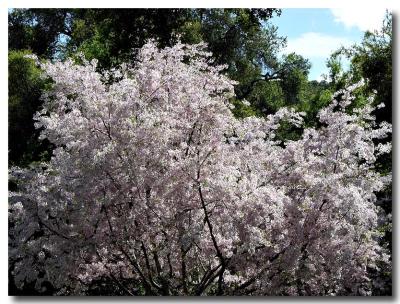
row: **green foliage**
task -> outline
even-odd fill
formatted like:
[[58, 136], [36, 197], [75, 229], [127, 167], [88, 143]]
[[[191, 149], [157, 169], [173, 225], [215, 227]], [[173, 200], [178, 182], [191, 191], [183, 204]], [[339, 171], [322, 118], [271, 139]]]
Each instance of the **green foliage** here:
[[235, 116], [235, 117], [242, 118], [253, 116], [257, 116], [257, 112], [250, 106], [243, 104], [243, 102], [237, 99], [232, 99], [232, 101], [231, 102], [234, 107], [232, 110], [232, 111]]
[[385, 121], [392, 122], [392, 16], [388, 13], [381, 30], [373, 33], [369, 32], [366, 33], [362, 42], [361, 45], [354, 46], [350, 53], [352, 56], [351, 62], [353, 74], [358, 74], [368, 80], [366, 88], [368, 93], [376, 91], [376, 104], [383, 102], [386, 107], [376, 113], [378, 121]]
[[15, 165], [26, 166], [33, 161], [48, 158], [47, 145], [37, 140], [38, 134], [34, 127], [34, 123], [32, 118], [35, 112], [39, 109], [41, 102], [39, 98], [43, 89], [44, 89], [47, 82], [40, 77], [41, 71], [35, 65], [32, 59], [23, 57], [31, 52], [28, 51], [10, 51], [8, 57], [8, 67], [9, 71], [8, 82], [9, 96], [8, 111], [9, 123], [8, 127], [9, 137], [9, 165]]
[[307, 59], [305, 59], [301, 56], [294, 53], [285, 56], [282, 64], [285, 68], [282, 73], [282, 86], [284, 89], [284, 93], [285, 99], [287, 103], [292, 105], [297, 104], [303, 101], [308, 97], [305, 91], [307, 85], [308, 79], [308, 73], [311, 65]]
[[178, 32], [181, 33], [181, 37], [183, 41], [190, 44], [194, 44], [199, 43], [203, 40], [202, 29], [202, 25], [200, 20], [190, 20], [186, 22], [179, 28]]
[[257, 10], [247, 9], [201, 9], [192, 11], [192, 20], [188, 21], [181, 29], [183, 42], [191, 43], [195, 42], [204, 41], [208, 44], [209, 50], [214, 54], [215, 64], [227, 64], [226, 73], [233, 79], [238, 81], [235, 91], [239, 99], [246, 99], [252, 104], [258, 113], [263, 109], [256, 106], [261, 103], [259, 94], [255, 92], [260, 90], [259, 85], [260, 82], [267, 82], [263, 76], [264, 71], [274, 72], [279, 66], [279, 62], [278, 53], [285, 43], [285, 39], [277, 35], [277, 28], [270, 25], [268, 21], [275, 13], [279, 15], [280, 11], [272, 9]]
[[256, 109], [257, 113], [266, 115], [277, 112], [276, 111], [280, 108], [286, 104], [285, 102], [283, 89], [278, 80], [266, 82], [260, 82], [255, 85], [253, 89], [248, 98], [252, 101], [252, 106]]
[[149, 39], [156, 39], [159, 43], [160, 47], [169, 46], [176, 42], [176, 34], [178, 30], [190, 16], [190, 10], [186, 9], [76, 9], [74, 12], [74, 17], [72, 21], [72, 31], [67, 46], [67, 51], [66, 55], [69, 56], [77, 52], [83, 52], [88, 59], [98, 58], [100, 68], [108, 68], [116, 66], [124, 62], [134, 62], [137, 50]]
[[324, 82], [310, 81], [306, 87], [308, 99], [302, 102], [297, 106], [297, 110], [306, 113], [305, 122], [305, 126], [310, 127], [317, 126], [319, 122], [317, 115], [320, 110], [325, 107], [331, 102], [334, 91], [330, 89], [328, 83]]
[[342, 55], [340, 50], [335, 52], [327, 59], [327, 62], [326, 64], [329, 71], [330, 86], [333, 91], [337, 91], [346, 87], [349, 74], [344, 71], [342, 63]]
[[8, 41], [10, 50], [22, 50], [26, 49], [39, 56], [43, 56], [49, 58], [56, 56], [58, 52], [62, 51], [62, 43], [60, 43], [60, 35], [70, 35], [71, 32], [70, 27], [72, 15], [72, 11], [68, 9], [13, 9], [8, 15], [8, 26], [9, 30]]
[[287, 141], [294, 140], [298, 140], [301, 138], [303, 130], [302, 129], [292, 125], [291, 123], [286, 122], [282, 122], [278, 129], [276, 133], [276, 139], [280, 141], [283, 143]]

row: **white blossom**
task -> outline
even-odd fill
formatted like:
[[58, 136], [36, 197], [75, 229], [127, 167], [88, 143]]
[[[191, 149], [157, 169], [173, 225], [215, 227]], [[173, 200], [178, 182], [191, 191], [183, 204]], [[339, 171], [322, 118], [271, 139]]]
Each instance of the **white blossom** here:
[[[151, 41], [141, 49], [139, 62], [133, 67], [127, 63], [120, 69], [103, 73], [96, 72], [96, 61], [76, 65], [73, 61], [41, 63], [41, 67], [53, 81], [52, 90], [44, 95], [44, 108], [35, 115], [37, 129], [41, 128], [41, 138], [48, 140], [56, 146], [50, 162], [31, 169], [12, 168], [10, 176], [18, 181], [19, 190], [10, 194], [10, 259], [17, 286], [36, 280], [38, 289], [45, 279], [62, 293], [83, 294], [95, 280], [108, 279], [127, 294], [216, 294], [293, 295], [305, 293], [333, 295], [369, 293], [371, 287], [366, 266], [389, 262], [385, 250], [378, 245], [376, 234], [378, 211], [375, 194], [390, 182], [390, 177], [380, 175], [373, 170], [377, 154], [390, 152], [391, 144], [375, 146], [373, 138], [385, 138], [392, 128], [386, 123], [375, 127], [371, 104], [351, 114], [345, 111], [353, 99], [351, 93], [358, 85], [341, 92], [342, 101], [335, 100], [318, 114], [324, 127], [306, 128], [300, 140], [281, 143], [273, 139], [283, 120], [302, 127], [304, 113], [285, 108], [265, 118], [236, 119], [231, 112], [229, 99], [234, 95], [233, 82], [221, 73], [225, 67], [212, 65], [204, 44], [192, 45], [179, 44], [160, 50]], [[118, 75], [118, 80], [110, 84], [111, 74]], [[47, 273], [43, 279], [38, 279], [39, 272]]]

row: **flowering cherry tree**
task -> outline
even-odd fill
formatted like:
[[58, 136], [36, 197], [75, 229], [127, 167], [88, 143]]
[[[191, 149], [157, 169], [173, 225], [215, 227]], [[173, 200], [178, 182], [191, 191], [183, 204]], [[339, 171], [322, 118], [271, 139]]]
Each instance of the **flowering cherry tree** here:
[[33, 282], [39, 291], [50, 282], [58, 294], [86, 294], [96, 282], [105, 281], [115, 286], [115, 293], [129, 295], [324, 295], [370, 294], [372, 283], [367, 271], [389, 263], [388, 255], [379, 244], [378, 222], [379, 214], [375, 194], [390, 182], [390, 176], [382, 176], [373, 170], [377, 154], [390, 152], [390, 145], [375, 145], [376, 139], [384, 138], [391, 130], [390, 124], [375, 125], [371, 105], [350, 111], [353, 87], [337, 93], [330, 105], [319, 113], [321, 128], [305, 128], [300, 140], [281, 142], [274, 138], [282, 120], [301, 127], [303, 114], [285, 108], [266, 118], [251, 117], [237, 120], [230, 111], [234, 82], [222, 75], [223, 66], [211, 65], [211, 58], [204, 45], [178, 45], [160, 50], [151, 41], [140, 50], [139, 63], [102, 73], [96, 72], [96, 61], [75, 64], [72, 60], [40, 64], [54, 86], [44, 97], [45, 105], [35, 118], [43, 139], [47, 139], [56, 146], [51, 161], [29, 169], [11, 168], [10, 177], [19, 187], [9, 194], [10, 243], [9, 248], [10, 265], [15, 283], [20, 287]]

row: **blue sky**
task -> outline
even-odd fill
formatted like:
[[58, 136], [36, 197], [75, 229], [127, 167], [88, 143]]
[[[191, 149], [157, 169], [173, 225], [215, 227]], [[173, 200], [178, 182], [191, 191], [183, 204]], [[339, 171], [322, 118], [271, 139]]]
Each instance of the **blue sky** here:
[[[272, 18], [271, 23], [277, 26], [279, 35], [287, 37], [287, 47], [282, 53], [295, 52], [310, 60], [312, 65], [309, 76], [309, 80], [322, 79], [321, 74], [327, 74], [326, 61], [330, 54], [341, 46], [348, 46], [361, 41], [365, 31], [370, 30], [380, 29], [384, 16], [386, 10], [377, 8], [360, 10], [348, 9], [301, 9], [290, 8], [282, 10], [281, 16]], [[346, 62], [342, 63], [346, 66]]]

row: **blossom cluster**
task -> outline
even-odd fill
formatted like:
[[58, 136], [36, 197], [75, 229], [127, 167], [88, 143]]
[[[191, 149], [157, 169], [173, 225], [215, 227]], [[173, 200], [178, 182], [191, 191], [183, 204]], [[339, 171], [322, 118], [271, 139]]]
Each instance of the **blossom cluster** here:
[[31, 169], [11, 168], [10, 178], [18, 184], [18, 190], [9, 194], [10, 244], [10, 263], [15, 283], [20, 287], [33, 282], [39, 291], [49, 282], [59, 294], [86, 294], [98, 280], [107, 280], [123, 295], [174, 295], [326, 295], [369, 294], [372, 284], [367, 270], [389, 262], [385, 249], [379, 246], [378, 217], [375, 194], [390, 183], [390, 176], [382, 176], [373, 170], [377, 155], [390, 152], [391, 145], [376, 145], [375, 140], [386, 136], [391, 130], [390, 124], [375, 125], [371, 104], [350, 112], [351, 88], [334, 97], [332, 103], [319, 113], [321, 128], [305, 128], [300, 140], [280, 142], [274, 136], [283, 121], [302, 127], [303, 114], [285, 108], [265, 118], [253, 117], [237, 120], [230, 111], [234, 83], [221, 73], [225, 67], [215, 65], [204, 44], [192, 45], [179, 44], [160, 50], [151, 41], [141, 49], [138, 64], [98, 73], [95, 60], [78, 65], [72, 61], [40, 63], [45, 75], [53, 80], [53, 88], [44, 95], [44, 107], [35, 117], [42, 137], [55, 145], [51, 161]]

